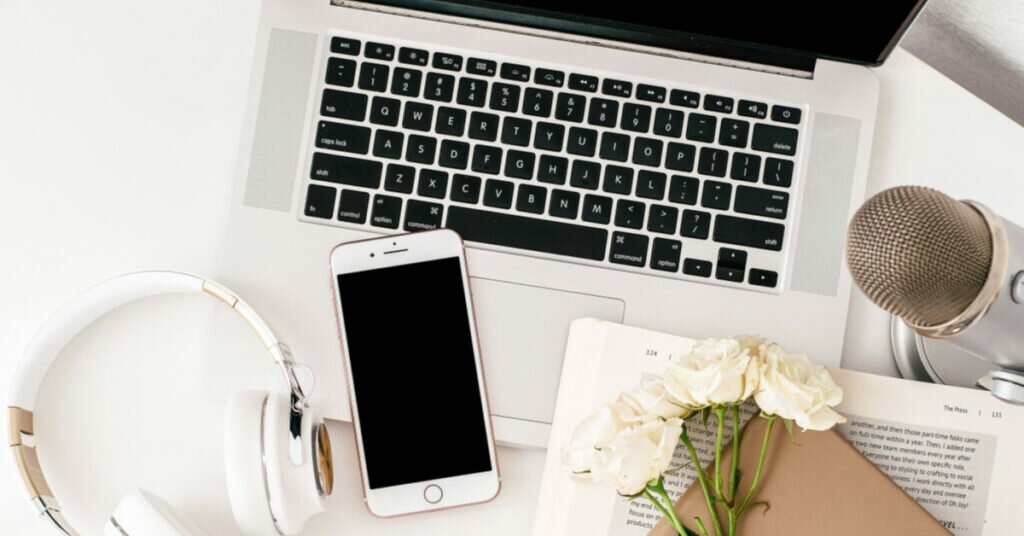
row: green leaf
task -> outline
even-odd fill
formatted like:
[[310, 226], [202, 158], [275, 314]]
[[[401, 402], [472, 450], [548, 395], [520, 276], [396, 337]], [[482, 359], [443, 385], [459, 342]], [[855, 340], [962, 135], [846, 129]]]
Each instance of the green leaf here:
[[701, 418], [703, 424], [706, 430], [708, 426], [708, 421], [711, 414], [711, 407], [706, 407], [701, 410]]
[[796, 438], [794, 428], [794, 424], [792, 420], [788, 419], [782, 419], [785, 428], [790, 438], [794, 442], [796, 442]]

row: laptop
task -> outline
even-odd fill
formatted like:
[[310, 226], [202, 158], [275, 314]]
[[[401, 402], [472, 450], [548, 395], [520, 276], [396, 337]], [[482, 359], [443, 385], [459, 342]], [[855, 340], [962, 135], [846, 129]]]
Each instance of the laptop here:
[[[751, 3], [735, 1], [624, 4], [561, 1], [391, 0], [263, 0], [220, 277], [264, 315], [318, 379], [312, 403], [330, 419], [351, 419], [329, 286], [328, 252], [340, 242], [441, 227], [456, 229], [466, 242], [495, 434], [505, 444], [546, 447], [569, 321], [592, 317], [693, 337], [762, 333], [826, 366], [839, 366], [851, 285], [841, 261], [846, 222], [864, 196], [879, 85], [869, 66], [883, 62], [924, 4], [918, 0], [829, 3]], [[208, 376], [219, 387], [248, 384], [265, 372], [271, 386], [277, 378], [245, 353], [222, 348]], [[380, 359], [395, 359], [395, 374], [402, 374], [401, 360], [431, 356], [393, 356], [382, 346]], [[394, 316], [431, 314], [429, 302]]]

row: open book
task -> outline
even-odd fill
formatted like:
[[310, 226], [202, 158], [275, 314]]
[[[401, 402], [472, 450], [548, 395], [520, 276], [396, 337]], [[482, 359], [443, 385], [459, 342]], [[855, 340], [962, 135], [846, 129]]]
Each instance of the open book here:
[[[844, 390], [844, 401], [837, 409], [849, 419], [838, 432], [956, 536], [999, 536], [1024, 533], [1018, 505], [1024, 491], [1024, 408], [1002, 403], [984, 391], [907, 381], [831, 368], [832, 376]], [[661, 516], [645, 499], [630, 500], [620, 497], [609, 485], [575, 480], [561, 462], [561, 451], [577, 424], [595, 409], [650, 375], [660, 375], [669, 359], [690, 349], [692, 340], [594, 319], [579, 319], [571, 325], [535, 523], [533, 536], [576, 534], [620, 536], [644, 536]], [[666, 477], [666, 487], [675, 500], [696, 477], [691, 470], [685, 469]], [[712, 435], [697, 425], [691, 435], [703, 462], [711, 460]], [[682, 465], [688, 459], [680, 448], [673, 465]]]

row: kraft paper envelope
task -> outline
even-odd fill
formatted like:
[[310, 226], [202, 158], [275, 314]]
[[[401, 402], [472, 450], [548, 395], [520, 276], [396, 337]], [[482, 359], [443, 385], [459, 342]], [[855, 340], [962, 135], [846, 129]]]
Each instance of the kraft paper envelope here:
[[[835, 431], [819, 432], [795, 432], [795, 441], [787, 433], [781, 422], [775, 422], [760, 485], [753, 499], [768, 504], [749, 507], [737, 525], [740, 536], [864, 536], [885, 535], [946, 536], [950, 534], [944, 527]], [[754, 417], [742, 432], [744, 437], [740, 454], [740, 497], [745, 494], [755, 471], [766, 420]], [[686, 527], [698, 534], [694, 518], [699, 515], [709, 531], [714, 534], [703, 493], [695, 481], [676, 503], [677, 516]], [[649, 536], [675, 536], [674, 528], [663, 519], [650, 531]], [[723, 472], [731, 461], [731, 447], [723, 451]], [[727, 517], [723, 512], [720, 517], [725, 531]]]

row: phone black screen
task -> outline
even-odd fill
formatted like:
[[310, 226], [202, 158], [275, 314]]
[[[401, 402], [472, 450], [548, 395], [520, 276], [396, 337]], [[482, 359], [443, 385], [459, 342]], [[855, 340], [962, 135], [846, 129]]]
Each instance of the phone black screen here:
[[373, 489], [488, 471], [491, 467], [487, 434], [459, 259], [455, 257], [339, 275], [337, 280], [358, 416], [369, 487]]

